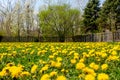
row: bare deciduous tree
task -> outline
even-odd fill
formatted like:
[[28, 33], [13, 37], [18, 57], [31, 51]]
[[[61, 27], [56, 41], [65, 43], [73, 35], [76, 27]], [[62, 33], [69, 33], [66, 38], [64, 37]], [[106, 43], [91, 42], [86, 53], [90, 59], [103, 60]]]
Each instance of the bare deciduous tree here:
[[15, 1], [13, 0], [4, 0], [0, 1], [1, 6], [0, 4], [0, 16], [2, 16], [2, 21], [3, 19], [2, 23], [5, 23], [1, 26], [3, 30], [4, 29], [5, 29], [7, 34], [7, 36], [11, 36], [12, 35], [11, 28], [12, 30], [12, 25], [11, 27], [13, 20], [13, 15], [15, 11], [14, 7], [15, 5]]
[[[24, 35], [30, 36], [28, 35], [30, 35], [30, 30], [32, 30], [34, 26], [35, 18], [34, 19], [35, 13], [34, 15], [35, 9], [35, 5], [37, 1], [38, 0], [4, 0], [0, 1], [1, 6], [0, 4], [0, 28], [6, 32], [7, 36], [10, 36], [14, 34], [18, 36], [22, 36], [20, 35], [23, 34], [24, 31]], [[25, 30], [27, 33], [25, 34]]]

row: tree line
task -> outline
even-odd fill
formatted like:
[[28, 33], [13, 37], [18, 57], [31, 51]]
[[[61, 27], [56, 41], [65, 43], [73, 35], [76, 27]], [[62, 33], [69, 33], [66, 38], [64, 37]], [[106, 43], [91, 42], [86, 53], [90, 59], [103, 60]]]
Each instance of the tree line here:
[[[37, 0], [8, 0], [4, 1], [0, 1], [1, 5], [0, 6], [0, 35], [5, 36], [18, 36], [18, 40], [20, 36], [25, 36], [29, 38], [29, 36], [43, 37], [46, 36], [59, 37], [59, 41], [65, 41], [65, 37], [68, 36], [70, 37], [83, 34], [92, 33], [104, 32], [106, 29], [112, 31], [112, 32], [117, 31], [120, 27], [120, 0], [105, 0], [103, 4], [101, 6], [100, 4], [100, 0], [89, 0], [85, 6], [84, 2], [81, 1], [83, 0], [77, 0], [75, 1], [79, 4], [76, 4], [80, 7], [76, 8], [72, 7], [71, 4], [70, 0], [62, 1], [64, 0], [56, 0], [56, 4], [52, 4], [52, 0], [47, 0], [43, 1], [48, 5], [46, 6], [41, 7], [38, 13], [35, 13], [36, 10], [35, 7]], [[84, 4], [85, 8], [81, 8]], [[84, 0], [86, 1], [88, 0]]]

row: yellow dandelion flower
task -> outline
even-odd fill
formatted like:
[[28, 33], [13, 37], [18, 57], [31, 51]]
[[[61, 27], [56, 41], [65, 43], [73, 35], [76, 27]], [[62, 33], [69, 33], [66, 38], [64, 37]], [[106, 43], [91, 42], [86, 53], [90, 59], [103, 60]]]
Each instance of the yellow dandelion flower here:
[[56, 59], [58, 62], [62, 61], [62, 58], [61, 57], [57, 57]]
[[103, 58], [107, 57], [107, 54], [106, 53], [102, 53], [101, 56]]
[[14, 77], [18, 78], [16, 77], [19, 77], [21, 72], [22, 72], [23, 68], [15, 66], [13, 66], [8, 70], [10, 70], [12, 78]]
[[93, 68], [94, 70], [98, 70], [99, 69], [99, 65], [95, 64]]
[[93, 62], [89, 65], [89, 66], [95, 70], [98, 70], [99, 68], [99, 66]]
[[35, 50], [32, 50], [30, 53], [31, 55], [34, 54]]
[[90, 74], [89, 74], [85, 76], [85, 80], [95, 80], [95, 76], [94, 76]]
[[65, 72], [65, 69], [62, 69], [61, 72]]
[[24, 66], [20, 64], [18, 64], [17, 67], [25, 68], [24, 67]]
[[41, 53], [43, 54], [47, 52], [46, 50], [42, 50]]
[[38, 76], [34, 75], [33, 74], [32, 78], [36, 78]]
[[62, 64], [59, 62], [58, 61], [55, 65], [55, 67], [60, 68]]
[[68, 79], [64, 76], [58, 76], [56, 80], [66, 80]]
[[79, 74], [78, 78], [84, 78], [85, 75], [83, 74]]
[[78, 61], [82, 63], [85, 61], [85, 60], [83, 58]]
[[75, 51], [74, 56], [79, 56], [79, 53], [76, 53]]
[[90, 68], [86, 67], [83, 69], [83, 73], [84, 72], [88, 74], [92, 74], [90, 75], [96, 76], [96, 74], [94, 70]]
[[106, 70], [108, 67], [108, 65], [106, 64], [104, 64], [101, 66], [102, 70]]
[[95, 64], [94, 62], [93, 62], [89, 65], [92, 69]]
[[100, 75], [99, 73], [97, 79], [100, 80], [109, 80], [109, 76], [108, 75], [104, 73], [100, 73]]
[[41, 67], [43, 68], [39, 71], [42, 73], [44, 71], [48, 70], [49, 66], [47, 65], [43, 66], [45, 67]]
[[115, 56], [116, 54], [117, 56], [117, 52], [115, 51], [114, 50], [111, 54]]
[[91, 54], [96, 50], [93, 49], [89, 51], [89, 54]]
[[0, 55], [0, 62], [3, 58], [3, 55]]
[[74, 64], [76, 63], [76, 60], [75, 59], [71, 59], [71, 63]]
[[119, 56], [116, 56], [110, 55], [107, 60], [109, 61], [113, 60], [114, 61], [119, 60]]
[[53, 55], [53, 56], [58, 55], [58, 52], [54, 52]]
[[5, 71], [1, 71], [0, 74], [1, 78], [2, 77], [6, 75], [6, 72]]
[[37, 69], [38, 65], [33, 65], [31, 69], [31, 73], [35, 73]]
[[79, 56], [75, 55], [77, 56], [74, 56], [74, 59], [79, 59]]
[[75, 51], [71, 51], [68, 55], [72, 55]]
[[57, 75], [57, 72], [54, 71], [50, 73], [50, 75], [51, 77]]
[[70, 71], [66, 70], [65, 70], [66, 73]]
[[63, 52], [61, 53], [66, 54], [67, 52], [67, 50], [65, 49], [61, 51]]
[[52, 61], [50, 62], [52, 67], [55, 67], [56, 63], [55, 61]]
[[49, 58], [52, 59], [55, 57], [52, 55], [50, 55]]
[[9, 67], [5, 67], [5, 69], [4, 67], [0, 73], [0, 77], [1, 75], [2, 77], [8, 75], [9, 73]]
[[22, 71], [20, 75], [23, 77], [24, 76], [29, 76], [30, 74], [30, 73], [26, 71], [23, 71], [23, 73]]
[[9, 62], [6, 66], [8, 67], [16, 65], [12, 62], [10, 64]]
[[11, 52], [14, 54], [15, 54], [18, 52], [16, 51]]
[[44, 74], [41, 78], [40, 80], [50, 80], [50, 76], [48, 74]]
[[76, 65], [76, 69], [78, 69], [79, 70], [84, 68], [85, 66], [85, 64], [83, 63], [77, 63]]

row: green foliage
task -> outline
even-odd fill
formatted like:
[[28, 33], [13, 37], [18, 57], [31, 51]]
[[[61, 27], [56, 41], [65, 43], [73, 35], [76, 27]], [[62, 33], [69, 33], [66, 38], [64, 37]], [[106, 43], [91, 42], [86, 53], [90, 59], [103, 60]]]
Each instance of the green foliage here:
[[84, 20], [83, 20], [85, 32], [94, 32], [98, 31], [98, 27], [97, 20], [99, 16], [98, 13], [100, 10], [99, 4], [99, 0], [89, 0], [89, 1], [84, 11], [84, 16], [83, 14]]
[[117, 30], [117, 25], [116, 24], [118, 21], [119, 20], [118, 17], [120, 14], [118, 9], [117, 8], [119, 4], [120, 6], [120, 1], [118, 0], [106, 0], [101, 9], [100, 16], [99, 22], [100, 20], [99, 24], [100, 22], [99, 26], [103, 29], [109, 29], [111, 31]]
[[73, 29], [73, 26], [79, 26], [80, 18], [80, 14], [79, 10], [75, 9], [71, 9], [69, 5], [63, 4], [65, 5], [56, 5], [50, 6], [45, 10], [41, 11], [39, 14], [40, 26], [42, 29], [42, 31], [43, 35], [50, 36], [57, 36], [61, 39], [62, 38], [66, 38], [64, 37], [70, 35], [68, 34], [72, 35], [74, 34], [73, 31], [74, 33]]

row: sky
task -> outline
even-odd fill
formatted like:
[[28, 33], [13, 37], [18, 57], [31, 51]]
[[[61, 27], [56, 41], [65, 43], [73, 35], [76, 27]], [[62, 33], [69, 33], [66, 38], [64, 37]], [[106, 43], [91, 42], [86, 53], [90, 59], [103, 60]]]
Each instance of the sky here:
[[[44, 0], [40, 0], [36, 3], [36, 11], [38, 11], [43, 8], [49, 3], [50, 3]], [[79, 6], [81, 9], [84, 9], [85, 5], [88, 2], [88, 0], [79, 0], [79, 2], [81, 5]], [[75, 8], [77, 7], [78, 8], [77, 4], [78, 5], [78, 2], [77, 2], [78, 0], [70, 0], [70, 2], [72, 7], [75, 7]], [[100, 0], [100, 5], [102, 5], [103, 2], [106, 0]], [[54, 3], [56, 0], [53, 0], [53, 2], [52, 3]], [[65, 1], [65, 0], [60, 0], [60, 1]], [[50, 1], [50, 0], [47, 1]], [[67, 0], [66, 0], [67, 1]]]
[[[43, 9], [44, 7], [48, 5], [49, 2], [47, 1], [52, 1], [52, 3], [55, 3], [57, 1], [63, 2], [68, 1], [70, 1], [72, 7], [79, 8], [81, 10], [83, 10], [84, 9], [86, 4], [89, 0], [36, 0], [37, 2], [35, 7], [35, 11], [36, 13], [40, 11], [39, 10]], [[1, 3], [2, 2], [6, 2], [8, 0], [0, 0], [0, 5]], [[100, 0], [101, 5], [105, 0]], [[17, 0], [12, 0], [15, 1]], [[77, 5], [80, 4], [79, 6]], [[26, 0], [28, 1], [30, 0]], [[80, 2], [77, 2], [78, 1]]]

